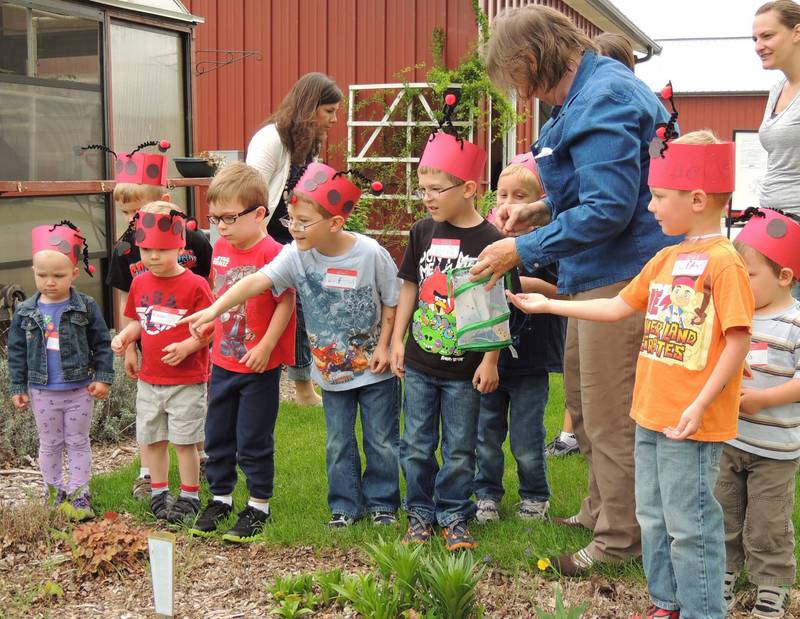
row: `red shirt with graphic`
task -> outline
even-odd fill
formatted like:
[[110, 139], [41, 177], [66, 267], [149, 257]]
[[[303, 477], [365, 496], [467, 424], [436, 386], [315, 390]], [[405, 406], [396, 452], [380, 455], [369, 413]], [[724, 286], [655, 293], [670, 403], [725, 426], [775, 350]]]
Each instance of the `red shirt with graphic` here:
[[[216, 320], [212, 353], [212, 363], [232, 372], [243, 373], [254, 373], [246, 365], [239, 362], [246, 353], [262, 340], [277, 306], [277, 301], [292, 292], [286, 291], [276, 298], [270, 289], [246, 300], [242, 305], [236, 306], [224, 313]], [[219, 297], [242, 278], [256, 272], [279, 254], [283, 246], [267, 235], [254, 246], [245, 250], [237, 249], [223, 238], [217, 240], [213, 248], [211, 277], [213, 284], [215, 297]], [[289, 365], [294, 364], [296, 322], [294, 313], [272, 352], [266, 370], [272, 369], [282, 364]]]
[[171, 366], [161, 361], [166, 346], [185, 340], [191, 336], [187, 325], [175, 325], [181, 318], [208, 307], [213, 301], [208, 283], [204, 279], [186, 269], [179, 275], [168, 277], [158, 277], [147, 271], [132, 281], [124, 316], [141, 322], [141, 336], [142, 360], [139, 379], [150, 384], [166, 385], [194, 384], [208, 381], [209, 355], [207, 346], [186, 357], [179, 365]]

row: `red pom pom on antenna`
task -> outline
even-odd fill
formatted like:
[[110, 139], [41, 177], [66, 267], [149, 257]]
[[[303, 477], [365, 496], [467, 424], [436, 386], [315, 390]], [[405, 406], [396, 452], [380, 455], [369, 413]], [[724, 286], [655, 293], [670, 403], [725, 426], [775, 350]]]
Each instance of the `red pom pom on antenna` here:
[[375, 181], [371, 183], [371, 190], [376, 193], [382, 192], [383, 190], [383, 185], [380, 181]]
[[673, 94], [673, 89], [671, 84], [667, 84], [666, 86], [661, 89], [660, 94], [661, 97], [666, 100], [672, 98]]
[[664, 127], [660, 127], [656, 130], [656, 134], [660, 139], [664, 140], [666, 135], [666, 128]]
[[96, 270], [95, 266], [90, 264], [88, 267], [88, 271], [90, 274], [94, 274]]
[[164, 152], [170, 148], [171, 146], [170, 142], [167, 140], [160, 140], [158, 146], [159, 150], [163, 152]]
[[456, 95], [452, 93], [448, 93], [445, 97], [445, 100], [444, 98], [446, 104], [451, 106], [456, 104], [457, 100]]
[[197, 222], [193, 219], [191, 219], [186, 222], [186, 226], [185, 226], [187, 230], [193, 231], [197, 230]]
[[294, 194], [292, 194], [289, 201], [291, 205], [292, 204], [296, 204], [298, 200], [296, 195]]

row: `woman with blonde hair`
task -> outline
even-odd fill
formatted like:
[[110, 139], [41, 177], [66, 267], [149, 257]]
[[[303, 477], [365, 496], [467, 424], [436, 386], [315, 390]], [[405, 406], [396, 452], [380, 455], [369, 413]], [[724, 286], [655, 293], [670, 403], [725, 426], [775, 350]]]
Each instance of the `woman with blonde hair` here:
[[[274, 239], [283, 244], [291, 243], [292, 238], [288, 230], [279, 222], [288, 215], [283, 192], [291, 176], [299, 174], [299, 170], [319, 155], [322, 143], [328, 132], [337, 122], [337, 114], [344, 95], [335, 82], [324, 74], [311, 72], [304, 75], [298, 80], [283, 100], [278, 109], [252, 137], [247, 150], [246, 163], [261, 172], [268, 186], [268, 200], [267, 231]], [[321, 399], [314, 389], [310, 376], [310, 369], [312, 360], [300, 303], [297, 303], [296, 365], [288, 368], [288, 377], [295, 382], [295, 401], [302, 405], [321, 405]]]

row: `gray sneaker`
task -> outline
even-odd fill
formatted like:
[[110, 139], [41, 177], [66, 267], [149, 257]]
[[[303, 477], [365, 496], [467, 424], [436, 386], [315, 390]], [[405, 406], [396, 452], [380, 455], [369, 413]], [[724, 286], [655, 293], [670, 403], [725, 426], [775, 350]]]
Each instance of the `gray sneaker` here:
[[538, 501], [530, 499], [524, 499], [519, 503], [518, 512], [518, 517], [526, 519], [544, 520], [547, 518], [547, 514], [549, 507], [549, 501]]
[[788, 603], [788, 587], [784, 586], [758, 586], [757, 597], [751, 616], [760, 619], [782, 619], [785, 615], [785, 610]]
[[577, 442], [570, 444], [561, 440], [560, 437], [556, 437], [555, 439], [546, 445], [544, 450], [546, 456], [555, 456], [553, 457], [566, 456], [575, 453], [581, 453]]
[[736, 602], [735, 597], [734, 589], [737, 579], [738, 574], [734, 572], [725, 572], [723, 594], [725, 604], [728, 611], [732, 610]]
[[476, 521], [482, 524], [493, 521], [498, 521], [500, 518], [498, 507], [498, 503], [494, 500], [490, 498], [477, 499], [477, 504]]

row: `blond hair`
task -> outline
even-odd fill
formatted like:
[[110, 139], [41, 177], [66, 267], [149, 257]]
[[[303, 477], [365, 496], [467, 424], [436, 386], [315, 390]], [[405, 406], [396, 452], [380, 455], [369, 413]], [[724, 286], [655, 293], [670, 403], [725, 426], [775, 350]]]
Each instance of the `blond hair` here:
[[525, 188], [536, 197], [542, 196], [543, 189], [540, 181], [536, 174], [531, 170], [523, 165], [517, 164], [510, 164], [501, 171], [498, 179], [510, 176], [517, 177], [525, 184]]
[[334, 215], [326, 209], [314, 199], [307, 195], [299, 191], [294, 191], [294, 195], [297, 199], [297, 203], [302, 203], [312, 207], [325, 219], [331, 219]]
[[267, 187], [263, 177], [259, 171], [243, 162], [233, 162], [223, 167], [213, 178], [208, 188], [207, 199], [208, 203], [227, 203], [237, 201], [246, 208], [253, 206], [263, 206], [267, 209]]
[[141, 202], [149, 202], [158, 200], [168, 191], [165, 187], [156, 185], [127, 183], [117, 183], [114, 188], [113, 195], [114, 202], [122, 205]]
[[462, 179], [444, 171], [438, 168], [427, 166], [419, 166], [417, 170], [418, 175], [421, 174], [442, 174], [452, 185], [463, 183], [467, 180], [476, 180], [474, 179]]
[[[673, 142], [676, 144], [696, 145], [719, 144], [722, 142], [709, 128], [690, 132], [677, 138]], [[725, 193], [711, 193], [707, 194], [714, 207], [723, 208], [729, 202], [731, 195], [730, 191]], [[681, 192], [684, 193], [691, 193], [689, 192]]]
[[756, 11], [755, 15], [759, 15], [773, 10], [777, 15], [778, 19], [782, 25], [792, 30], [796, 25], [800, 24], [800, 6], [792, 0], [775, 0], [764, 4]]
[[606, 32], [595, 36], [594, 41], [598, 47], [601, 55], [611, 58], [623, 64], [634, 71], [636, 60], [631, 43], [627, 38], [622, 35], [615, 33]]
[[174, 210], [179, 210], [176, 205], [168, 202], [157, 200], [146, 204], [140, 209], [140, 213], [169, 214]]
[[[576, 54], [579, 58], [586, 50], [597, 50], [595, 43], [565, 15], [549, 7], [533, 5], [503, 10], [493, 21], [491, 37], [482, 47], [481, 53], [484, 59], [489, 77], [496, 86], [503, 88], [517, 88], [518, 92], [529, 95], [535, 91], [547, 92], [553, 89], [569, 71], [574, 68]], [[525, 87], [528, 93], [523, 93], [520, 87]]]

